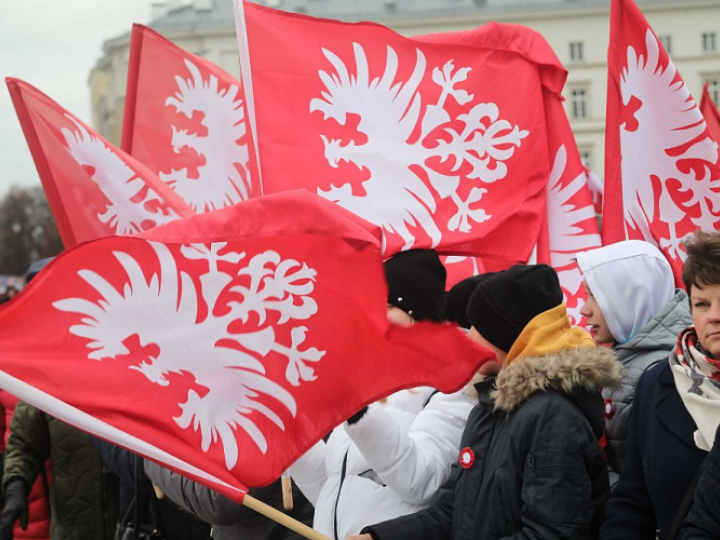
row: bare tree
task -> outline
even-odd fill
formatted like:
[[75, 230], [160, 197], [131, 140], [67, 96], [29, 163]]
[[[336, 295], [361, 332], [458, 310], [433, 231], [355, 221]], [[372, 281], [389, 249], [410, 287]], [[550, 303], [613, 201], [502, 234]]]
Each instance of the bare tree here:
[[0, 274], [23, 275], [31, 263], [41, 259], [59, 254], [64, 248], [42, 187], [26, 188], [13, 185], [0, 203]]

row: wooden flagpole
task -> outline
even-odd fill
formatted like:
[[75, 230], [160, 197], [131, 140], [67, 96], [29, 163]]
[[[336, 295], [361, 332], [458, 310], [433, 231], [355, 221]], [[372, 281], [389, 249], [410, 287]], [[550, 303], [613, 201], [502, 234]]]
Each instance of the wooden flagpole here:
[[284, 526], [302, 536], [310, 540], [330, 540], [329, 538], [295, 519], [266, 504], [251, 496], [246, 494], [243, 500], [242, 504], [255, 511]]
[[[246, 494], [243, 501], [243, 505], [261, 514], [310, 540], [330, 540], [329, 538], [291, 517], [249, 495]], [[159, 500], [165, 496], [162, 490], [153, 484], [156, 495]]]
[[283, 507], [285, 511], [291, 511], [294, 505], [292, 487], [292, 483], [291, 476], [289, 470], [286, 470], [281, 476], [282, 497], [283, 501]]

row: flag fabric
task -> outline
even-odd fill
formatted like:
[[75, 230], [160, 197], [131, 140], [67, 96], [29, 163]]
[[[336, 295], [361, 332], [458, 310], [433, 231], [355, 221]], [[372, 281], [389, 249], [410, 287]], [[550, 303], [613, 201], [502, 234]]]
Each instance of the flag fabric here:
[[700, 110], [670, 58], [645, 18], [632, 0], [612, 0], [610, 42], [608, 54], [608, 78], [605, 165], [605, 195], [602, 224], [603, 242], [607, 244], [627, 239], [640, 239], [653, 243], [665, 253], [674, 271], [677, 285], [682, 286], [681, 273], [686, 254], [680, 242], [697, 229], [716, 230], [720, 221], [720, 172], [717, 167], [718, 149]]
[[37, 89], [21, 80], [8, 78], [7, 82], [11, 97], [64, 244], [67, 248], [81, 242], [105, 236], [132, 234], [193, 214], [192, 210], [169, 188], [139, 162], [113, 146], [88, 126]]
[[135, 23], [132, 30], [123, 133], [122, 148], [144, 164], [165, 182], [194, 210], [199, 213], [225, 207], [247, 199], [260, 191], [252, 182], [257, 175], [254, 169], [254, 156], [251, 133], [247, 125], [244, 99], [240, 81], [207, 60], [183, 50], [149, 28]]
[[454, 285], [467, 278], [475, 276], [485, 272], [484, 267], [481, 259], [473, 257], [463, 256], [443, 256], [441, 260], [447, 272], [446, 285], [446, 290], [450, 290]]
[[545, 187], [549, 171], [547, 128], [542, 106], [543, 87], [559, 94], [567, 75], [547, 43], [535, 31], [515, 25], [489, 25], [478, 30], [407, 39], [380, 25], [368, 23], [351, 24], [285, 13], [251, 3], [235, 1], [241, 62], [251, 121], [255, 124], [258, 162], [265, 194], [301, 187], [317, 194], [384, 228], [386, 255], [412, 248], [432, 248], [449, 255], [468, 255], [514, 263], [526, 261], [536, 241], [544, 211]]
[[707, 124], [712, 137], [716, 141], [720, 141], [720, 113], [708, 90], [708, 84], [705, 83], [700, 103], [700, 110]]
[[602, 216], [602, 210], [604, 191], [604, 187], [603, 183], [597, 175], [585, 164], [585, 170], [588, 180], [588, 186], [591, 192], [593, 205], [597, 216]]
[[249, 201], [221, 210], [176, 221], [135, 236], [101, 238], [65, 251], [31, 282], [17, 299], [0, 307], [0, 386], [55, 417], [158, 462], [240, 502], [247, 486], [267, 485], [332, 428], [371, 402], [403, 388], [428, 385], [449, 393], [460, 389], [492, 354], [475, 346], [451, 324], [419, 323], [409, 328], [391, 327], [386, 318], [386, 287], [380, 250], [380, 231], [337, 206], [301, 189]]
[[546, 92], [545, 109], [549, 127], [548, 135], [553, 164], [547, 187], [547, 228], [543, 230], [538, 247], [538, 262], [548, 264], [557, 270], [569, 316], [574, 325], [585, 325], [580, 311], [588, 297], [582, 284], [583, 278], [576, 261], [576, 253], [597, 248], [602, 245], [585, 167], [578, 151], [574, 136], [561, 101], [556, 95]]

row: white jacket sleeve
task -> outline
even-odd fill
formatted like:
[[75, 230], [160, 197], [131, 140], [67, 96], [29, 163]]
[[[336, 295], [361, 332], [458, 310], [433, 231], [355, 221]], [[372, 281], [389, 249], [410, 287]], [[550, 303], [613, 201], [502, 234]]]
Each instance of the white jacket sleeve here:
[[450, 395], [439, 393], [433, 396], [429, 403], [417, 416], [407, 432], [386, 412], [379, 407], [371, 407], [356, 424], [346, 424], [345, 429], [353, 442], [383, 482], [407, 502], [415, 504], [424, 504], [432, 500], [449, 476], [452, 464], [457, 460], [461, 438], [469, 414], [474, 404], [474, 399], [461, 391]]
[[298, 487], [313, 506], [317, 505], [318, 498], [323, 486], [327, 479], [326, 465], [325, 463], [327, 448], [326, 444], [322, 439], [318, 443], [311, 448], [290, 467], [290, 473]]

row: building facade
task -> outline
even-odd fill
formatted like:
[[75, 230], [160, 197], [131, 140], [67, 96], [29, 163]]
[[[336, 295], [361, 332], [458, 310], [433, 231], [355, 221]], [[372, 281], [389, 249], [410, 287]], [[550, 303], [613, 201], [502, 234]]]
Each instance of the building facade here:
[[[610, 0], [264, 0], [259, 3], [283, 10], [353, 22], [367, 20], [381, 23], [406, 36], [469, 29], [492, 21], [526, 25], [540, 32], [548, 41], [570, 73], [564, 92], [566, 109], [581, 153], [588, 164], [602, 179], [604, 167], [604, 133]], [[670, 55], [693, 95], [699, 100], [703, 84], [707, 82], [715, 103], [720, 102], [720, 0], [636, 0]], [[169, 0], [165, 5], [154, 4], [153, 22], [149, 25], [187, 51], [204, 57], [237, 77], [239, 72], [232, 0]], [[126, 34], [105, 42], [102, 56], [90, 75], [93, 122], [95, 127], [112, 142], [119, 143], [121, 136], [130, 36]]]

